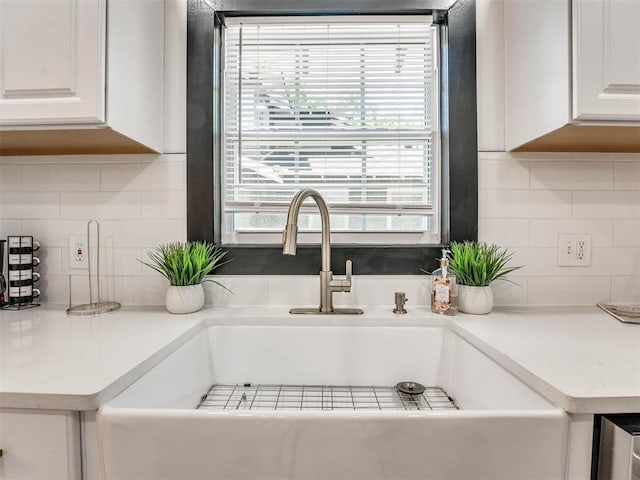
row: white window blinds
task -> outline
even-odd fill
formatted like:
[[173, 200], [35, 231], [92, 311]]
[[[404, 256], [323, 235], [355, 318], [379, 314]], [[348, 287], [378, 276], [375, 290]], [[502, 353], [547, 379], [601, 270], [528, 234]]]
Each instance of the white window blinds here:
[[238, 231], [281, 229], [289, 201], [298, 190], [305, 187], [316, 188], [325, 198], [332, 214], [332, 229], [347, 231], [434, 231], [439, 223], [430, 218], [435, 215], [438, 183], [436, 178], [437, 88], [435, 57], [436, 30], [428, 16], [373, 19], [366, 17], [228, 18], [224, 41], [223, 192], [224, 213], [234, 219], [226, 223]]

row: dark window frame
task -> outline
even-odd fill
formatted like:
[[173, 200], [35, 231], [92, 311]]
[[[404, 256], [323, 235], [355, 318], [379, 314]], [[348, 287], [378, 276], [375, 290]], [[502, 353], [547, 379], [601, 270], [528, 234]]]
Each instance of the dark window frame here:
[[[449, 0], [396, 0], [391, 11], [388, 2], [375, 0], [305, 0], [189, 0], [187, 22], [187, 236], [189, 240], [205, 240], [220, 243], [220, 231], [215, 229], [221, 222], [220, 182], [221, 130], [220, 106], [221, 98], [221, 19], [225, 16], [269, 15], [368, 14], [431, 14], [442, 26], [441, 57], [442, 203], [442, 245], [332, 245], [332, 269], [337, 273], [343, 273], [346, 259], [352, 259], [354, 274], [421, 274], [421, 268], [428, 270], [434, 269], [442, 247], [451, 241], [476, 240], [478, 226], [477, 134], [475, 15], [475, 0], [458, 0], [451, 6]], [[286, 275], [317, 274], [321, 263], [319, 245], [299, 245], [296, 257], [284, 256], [280, 245], [222, 245], [234, 260], [217, 270], [218, 274]]]

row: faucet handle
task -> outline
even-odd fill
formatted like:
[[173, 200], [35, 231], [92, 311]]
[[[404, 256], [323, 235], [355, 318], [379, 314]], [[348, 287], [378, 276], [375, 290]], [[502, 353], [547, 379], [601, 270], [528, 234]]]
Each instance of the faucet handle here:
[[344, 280], [342, 280], [342, 287], [344, 292], [350, 292], [351, 288], [352, 272], [352, 262], [350, 259], [346, 260], [345, 271], [346, 275]]
[[344, 278], [333, 278], [330, 283], [329, 288], [334, 292], [350, 292], [351, 287], [352, 269], [352, 261], [347, 259], [345, 268], [346, 270], [346, 274]]

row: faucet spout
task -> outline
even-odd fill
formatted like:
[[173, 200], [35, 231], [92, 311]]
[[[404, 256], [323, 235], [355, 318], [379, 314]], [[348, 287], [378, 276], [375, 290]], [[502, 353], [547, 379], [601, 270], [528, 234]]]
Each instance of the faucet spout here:
[[293, 198], [289, 207], [287, 221], [283, 235], [283, 255], [296, 255], [298, 225], [298, 216], [301, 207], [306, 198], [311, 197], [317, 205], [320, 211], [322, 226], [322, 244], [321, 242], [322, 268], [322, 272], [329, 272], [331, 268], [330, 251], [330, 231], [329, 212], [326, 203], [320, 193], [313, 189], [306, 188], [299, 191]]
[[333, 279], [333, 274], [331, 266], [330, 225], [328, 208], [322, 196], [315, 190], [306, 188], [299, 191], [293, 198], [290, 204], [288, 212], [287, 223], [283, 232], [283, 255], [296, 255], [298, 225], [298, 216], [301, 207], [306, 198], [311, 197], [319, 207], [322, 223], [322, 238], [321, 247], [322, 265], [319, 273], [320, 281], [320, 308], [313, 308], [291, 309], [289, 313], [343, 313], [362, 314], [362, 309], [334, 309], [333, 304], [333, 292], [349, 292], [351, 287], [351, 261], [347, 259], [346, 272], [346, 279]]

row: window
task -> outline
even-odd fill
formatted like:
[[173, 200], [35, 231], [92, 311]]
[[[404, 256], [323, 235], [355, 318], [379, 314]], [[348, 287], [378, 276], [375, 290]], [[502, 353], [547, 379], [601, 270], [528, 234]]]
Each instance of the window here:
[[[222, 184], [223, 240], [228, 243], [276, 243], [280, 241], [289, 201], [300, 188], [310, 187], [320, 191], [329, 205], [334, 240], [352, 243], [439, 243], [439, 148], [437, 66], [438, 29], [429, 16], [321, 17], [238, 17], [226, 19], [223, 40], [223, 115]], [[298, 218], [301, 231], [319, 231], [320, 217], [312, 204], [307, 212]], [[317, 234], [307, 239], [317, 242]]]
[[[283, 199], [297, 179], [310, 179], [332, 202], [332, 267], [336, 274], [343, 273], [345, 259], [353, 259], [354, 274], [421, 274], [420, 268], [435, 269], [441, 246], [434, 243], [478, 238], [475, 43], [475, 0], [395, 0], [391, 2], [313, 0], [277, 2], [257, 0], [188, 0], [187, 31], [187, 235], [190, 240], [205, 239], [224, 245], [234, 260], [218, 271], [225, 274], [317, 274], [320, 263], [319, 234], [309, 232], [313, 245], [299, 247], [297, 257], [283, 256], [279, 233], [273, 231], [275, 222], [284, 220]], [[354, 57], [351, 80], [359, 85], [351, 90], [351, 111], [331, 102], [328, 87], [317, 84], [327, 100], [295, 89], [321, 79], [318, 68], [310, 63], [323, 56], [307, 37], [290, 48], [293, 60], [286, 64], [295, 79], [293, 85], [258, 77], [258, 67], [263, 75], [267, 64], [250, 59], [249, 51], [240, 52], [239, 29], [236, 37], [237, 59], [244, 53], [243, 74], [235, 76], [238, 90], [230, 104], [224, 102], [224, 90], [234, 78], [224, 76], [223, 68], [228, 68], [230, 29], [242, 24], [243, 38], [253, 29], [253, 49], [259, 46], [257, 31], [284, 20], [319, 28], [332, 29], [362, 22], [372, 31], [374, 19], [381, 25], [409, 24], [430, 15], [433, 26], [425, 25], [424, 32], [431, 32], [432, 58], [423, 62], [436, 70], [431, 81], [426, 73], [419, 84], [427, 89], [416, 109], [428, 117], [421, 131], [380, 116], [367, 86], [371, 68], [361, 68], [359, 55], [374, 46], [352, 44], [348, 49]], [[379, 146], [385, 143], [403, 163], [404, 177], [382, 163]], [[385, 58], [397, 69], [407, 68], [399, 55], [390, 52]], [[300, 133], [310, 126], [323, 131], [314, 138]], [[306, 225], [313, 230], [315, 208], [310, 206]], [[412, 181], [422, 193], [405, 195]], [[276, 87], [270, 95], [262, 87], [268, 80]], [[395, 49], [402, 47], [402, 32], [396, 32]], [[227, 131], [230, 115], [236, 129]], [[375, 166], [384, 171], [385, 178], [374, 172]], [[271, 33], [284, 38], [284, 29]], [[337, 60], [325, 54], [325, 63]], [[240, 87], [240, 77], [250, 82]], [[248, 67], [255, 71], [247, 77]]]

